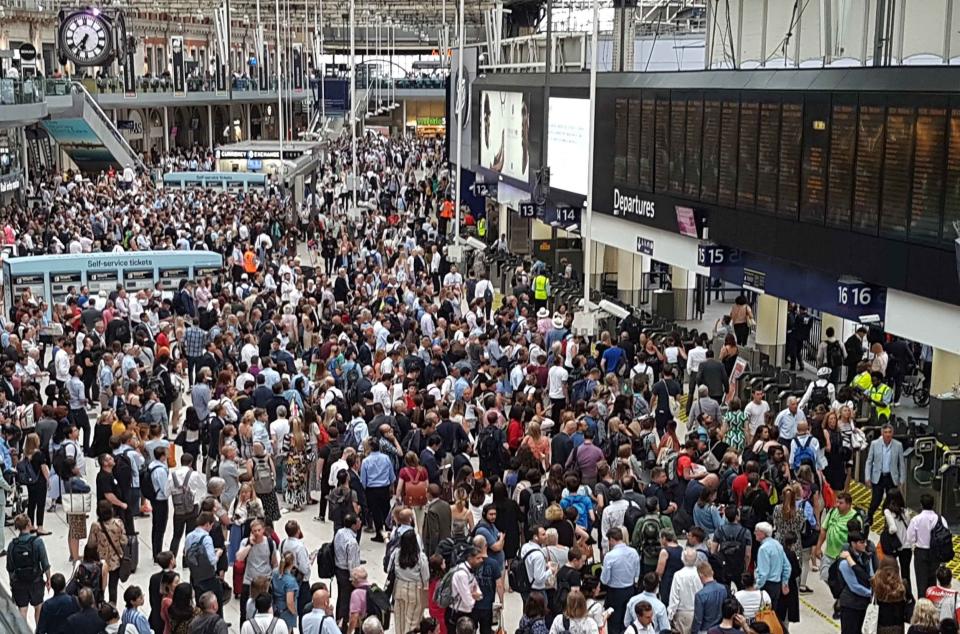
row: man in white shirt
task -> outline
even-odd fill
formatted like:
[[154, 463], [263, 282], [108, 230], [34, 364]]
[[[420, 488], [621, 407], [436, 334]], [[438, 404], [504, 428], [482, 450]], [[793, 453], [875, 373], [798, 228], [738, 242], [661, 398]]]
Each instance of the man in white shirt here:
[[687, 362], [686, 367], [689, 386], [688, 389], [688, 397], [686, 407], [688, 414], [694, 400], [694, 393], [696, 386], [696, 378], [698, 374], [700, 365], [706, 358], [706, 348], [701, 339], [697, 339], [694, 346], [687, 354]]
[[765, 423], [766, 415], [770, 410], [770, 406], [764, 399], [765, 394], [762, 389], [753, 390], [752, 401], [745, 406], [744, 411], [747, 417], [747, 427], [749, 431], [749, 437], [752, 438], [756, 435], [757, 430]]
[[333, 608], [330, 603], [330, 591], [325, 589], [320, 589], [313, 593], [312, 598], [312, 610], [303, 616], [302, 621], [302, 634], [341, 634], [333, 614]]
[[269, 631], [273, 634], [289, 634], [289, 630], [284, 621], [273, 615], [271, 610], [273, 601], [271, 593], [265, 593], [260, 595], [255, 599], [254, 604], [257, 612], [255, 616], [244, 623], [241, 628], [241, 634], [264, 634]]
[[696, 594], [702, 589], [703, 585], [696, 567], [697, 561], [697, 550], [687, 547], [682, 554], [683, 568], [675, 574], [672, 583], [668, 605], [668, 617], [674, 628], [681, 632], [690, 632], [693, 624]]
[[554, 421], [559, 421], [567, 399], [568, 387], [567, 381], [569, 374], [563, 365], [563, 359], [562, 355], [557, 355], [554, 359], [554, 364], [548, 372], [548, 376], [547, 380], [549, 397], [553, 405], [552, 417]]
[[392, 411], [392, 401], [389, 388], [388, 383], [392, 381], [392, 375], [387, 374], [381, 376], [380, 380], [371, 387], [371, 392], [373, 403], [379, 403], [383, 406], [385, 414]]

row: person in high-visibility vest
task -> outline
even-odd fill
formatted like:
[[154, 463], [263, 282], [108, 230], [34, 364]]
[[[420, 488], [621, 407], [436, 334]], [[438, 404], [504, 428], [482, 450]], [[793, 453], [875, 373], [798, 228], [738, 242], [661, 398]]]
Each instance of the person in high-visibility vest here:
[[478, 238], [483, 239], [486, 237], [487, 229], [487, 221], [485, 217], [481, 217], [477, 222], [477, 232]]
[[861, 361], [857, 367], [857, 373], [850, 382], [851, 386], [863, 393], [865, 393], [872, 388], [873, 382], [868, 362]]
[[533, 282], [534, 304], [534, 309], [546, 308], [549, 295], [550, 286], [548, 277], [541, 273], [535, 277]]
[[867, 397], [877, 413], [878, 421], [882, 422], [889, 419], [891, 415], [891, 403], [893, 402], [894, 390], [883, 382], [883, 374], [879, 372], [871, 372], [872, 387], [866, 391]]
[[248, 246], [247, 250], [243, 253], [243, 267], [245, 272], [252, 277], [252, 276], [256, 274], [258, 266], [256, 256], [252, 248]]

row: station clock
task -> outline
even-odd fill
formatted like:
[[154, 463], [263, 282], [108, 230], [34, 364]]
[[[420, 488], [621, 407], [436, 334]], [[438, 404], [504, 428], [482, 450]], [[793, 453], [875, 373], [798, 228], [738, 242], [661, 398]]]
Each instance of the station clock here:
[[62, 59], [71, 61], [78, 66], [99, 66], [107, 64], [112, 60], [115, 50], [115, 40], [113, 22], [109, 17], [95, 8], [85, 8], [62, 14], [59, 27], [58, 42]]

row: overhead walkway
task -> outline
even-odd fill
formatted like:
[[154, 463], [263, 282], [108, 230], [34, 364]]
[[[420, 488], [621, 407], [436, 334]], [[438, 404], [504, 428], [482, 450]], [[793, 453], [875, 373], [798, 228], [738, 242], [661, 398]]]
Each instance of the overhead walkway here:
[[84, 174], [95, 174], [112, 166], [119, 169], [129, 166], [147, 171], [144, 164], [94, 98], [82, 83], [72, 81], [70, 91], [70, 106], [53, 112], [42, 124], [49, 135]]

